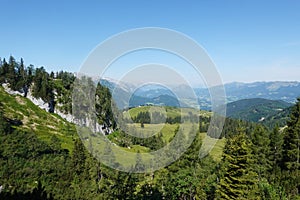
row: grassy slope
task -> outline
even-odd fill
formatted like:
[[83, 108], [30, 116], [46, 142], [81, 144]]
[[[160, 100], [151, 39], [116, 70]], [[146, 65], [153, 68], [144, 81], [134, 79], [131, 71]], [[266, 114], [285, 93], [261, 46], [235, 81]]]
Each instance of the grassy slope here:
[[68, 122], [59, 116], [55, 114], [51, 114], [44, 110], [39, 108], [28, 99], [23, 97], [19, 95], [10, 95], [4, 91], [3, 87], [0, 87], [0, 101], [2, 104], [5, 116], [9, 118], [14, 120], [18, 120], [22, 121], [23, 125], [16, 127], [16, 128], [36, 133], [39, 138], [46, 142], [50, 142], [51, 136], [56, 135], [61, 141], [62, 148], [67, 149], [71, 151], [73, 147], [73, 138], [77, 138], [76, 130], [74, 125]]
[[[71, 151], [72, 151], [74, 138], [78, 137], [74, 124], [68, 122], [56, 114], [52, 114], [36, 106], [29, 100], [19, 95], [10, 95], [4, 91], [5, 90], [0, 86], [0, 101], [2, 104], [5, 116], [11, 119], [22, 121], [22, 125], [15, 128], [33, 132], [42, 140], [46, 142], [50, 142], [51, 136], [56, 135], [60, 139], [62, 147]], [[167, 125], [159, 124], [145, 124], [145, 127], [141, 130], [151, 135], [160, 132], [163, 134], [163, 138], [165, 142], [170, 142], [174, 135], [174, 131], [179, 126], [176, 124], [165, 124]], [[210, 153], [214, 159], [219, 160], [221, 156], [222, 147], [224, 142], [220, 139]], [[130, 149], [124, 148], [120, 148], [126, 151], [137, 152], [150, 152], [148, 148], [138, 145], [133, 145]], [[176, 108], [167, 107], [166, 110], [168, 116], [173, 117], [180, 115], [180, 109]], [[137, 115], [139, 112], [149, 110], [150, 107], [142, 107], [138, 108], [130, 109], [131, 115]], [[184, 108], [184, 113], [191, 112], [196, 115], [196, 110], [188, 108]], [[201, 115], [208, 116], [211, 114], [201, 110]], [[129, 163], [134, 163], [134, 158], [126, 158]], [[131, 124], [137, 129], [141, 129], [139, 124]], [[116, 155], [123, 159], [121, 155]]]
[[210, 143], [214, 144], [214, 145], [210, 151], [209, 154], [214, 160], [218, 162], [221, 161], [222, 156], [224, 147], [225, 147], [226, 140], [225, 138], [219, 139], [211, 138], [205, 133], [201, 133], [200, 136], [202, 139], [203, 141], [205, 138], [209, 141], [207, 142]]
[[129, 127], [133, 128], [137, 131], [142, 133], [145, 135], [150, 137], [160, 132], [162, 133], [164, 142], [168, 142], [167, 143], [173, 138], [175, 129], [179, 126], [176, 124], [145, 124], [143, 129], [139, 123], [135, 123], [133, 124], [128, 124]]

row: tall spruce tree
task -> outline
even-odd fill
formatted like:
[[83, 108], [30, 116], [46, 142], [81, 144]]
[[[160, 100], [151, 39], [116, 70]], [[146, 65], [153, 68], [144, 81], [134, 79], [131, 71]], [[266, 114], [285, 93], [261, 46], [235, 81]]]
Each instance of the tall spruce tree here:
[[262, 126], [257, 126], [251, 134], [252, 150], [254, 161], [254, 168], [256, 172], [258, 175], [260, 182], [262, 178], [266, 178], [269, 171], [271, 167], [269, 159], [269, 146], [270, 142], [269, 135], [268, 131]]
[[292, 110], [290, 115], [290, 119], [287, 123], [287, 127], [288, 126], [285, 130], [284, 135], [283, 151], [282, 168], [283, 166], [285, 180], [282, 182], [286, 182], [286, 190], [293, 195], [299, 195], [300, 183], [300, 127], [300, 98], [298, 98], [296, 103]]
[[0, 82], [3, 83], [7, 82], [7, 75], [9, 68], [9, 66], [5, 59], [5, 57], [2, 62], [2, 64], [0, 70]]
[[281, 170], [280, 169], [280, 163], [282, 159], [282, 150], [283, 140], [283, 136], [282, 132], [279, 131], [279, 128], [277, 124], [274, 129], [270, 132], [269, 139], [270, 137], [269, 154], [269, 159], [271, 168], [270, 175], [271, 182], [273, 183], [277, 180], [278, 181], [280, 177]]
[[10, 56], [8, 66], [7, 78], [8, 82], [10, 85], [11, 89], [15, 90], [16, 88], [16, 68], [17, 64], [14, 57], [12, 56]]
[[80, 139], [76, 139], [74, 143], [74, 148], [72, 154], [72, 161], [73, 169], [75, 174], [79, 175], [84, 172], [85, 168], [85, 163], [86, 157], [85, 152], [85, 148]]
[[216, 199], [256, 199], [256, 195], [255, 193], [257, 190], [257, 175], [252, 167], [253, 163], [251, 152], [250, 143], [247, 138], [244, 132], [242, 131], [238, 134], [233, 136], [227, 140], [225, 147], [221, 165], [220, 170], [221, 177], [217, 187], [216, 194]]

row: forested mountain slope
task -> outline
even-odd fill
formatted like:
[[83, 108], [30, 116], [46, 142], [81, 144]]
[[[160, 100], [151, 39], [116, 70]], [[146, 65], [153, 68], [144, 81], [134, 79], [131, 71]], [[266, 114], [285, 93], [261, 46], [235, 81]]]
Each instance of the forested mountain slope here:
[[[111, 94], [108, 89], [100, 84], [89, 81], [95, 88], [95, 108], [99, 122], [112, 127], [113, 133], [106, 135], [99, 133], [117, 147], [127, 152], [135, 152], [140, 153], [131, 160], [117, 153], [114, 149], [106, 147], [97, 147], [91, 142], [85, 138], [79, 139], [76, 133], [74, 124], [68, 122], [52, 111], [51, 104], [60, 101], [62, 107], [68, 104], [73, 85], [67, 79], [59, 78], [59, 74], [46, 72], [43, 68], [25, 67], [23, 61], [17, 62], [11, 57], [8, 62], [2, 62], [0, 68], [0, 82], [8, 85], [12, 91], [21, 91], [25, 97], [31, 88], [33, 96], [49, 103], [50, 107], [45, 110], [40, 108], [21, 95], [10, 95], [0, 86], [0, 199], [124, 199], [128, 200], [151, 199], [262, 199], [277, 200], [286, 199], [290, 200], [299, 199], [300, 177], [299, 151], [300, 147], [299, 139], [300, 117], [300, 98], [290, 110], [288, 119], [285, 128], [279, 128], [269, 129], [260, 124], [234, 119], [226, 118], [221, 137], [217, 139], [214, 134], [208, 136], [205, 132], [210, 128], [214, 131], [223, 127], [210, 126], [210, 120], [214, 113], [187, 108], [183, 112], [180, 108], [148, 106], [119, 111], [120, 116], [131, 116], [122, 120], [122, 127], [112, 121]], [[105, 166], [102, 160], [97, 160], [91, 155], [92, 151], [103, 151], [108, 158], [114, 161], [115, 166], [121, 165], [118, 159], [127, 162], [132, 171], [145, 168], [140, 161], [144, 159], [140, 154], [159, 150], [173, 140], [179, 152], [182, 140], [192, 132], [196, 132], [195, 137], [188, 149], [174, 162], [154, 172], [148, 173], [136, 173], [119, 171]], [[211, 140], [216, 142], [211, 151], [204, 158], [200, 157], [200, 149], [205, 140]], [[137, 132], [141, 134], [150, 134], [146, 139], [127, 134]], [[188, 123], [182, 128], [180, 133], [181, 118]], [[176, 134], [183, 134], [181, 140], [175, 139]], [[64, 111], [71, 112], [70, 107], [66, 106]], [[61, 72], [68, 77], [72, 77], [70, 73]], [[85, 144], [91, 144], [91, 148], [86, 148]]]
[[252, 99], [244, 99], [229, 103], [227, 105], [226, 115], [229, 117], [248, 121], [257, 122], [263, 121], [267, 118], [276, 114], [293, 105], [293, 104], [278, 100], [271, 100], [259, 98], [256, 98]]

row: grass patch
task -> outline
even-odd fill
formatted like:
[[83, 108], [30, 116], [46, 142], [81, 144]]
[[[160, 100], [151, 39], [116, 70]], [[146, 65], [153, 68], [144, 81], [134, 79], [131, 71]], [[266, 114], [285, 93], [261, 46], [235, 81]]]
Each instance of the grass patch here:
[[222, 157], [224, 147], [225, 147], [226, 140], [225, 138], [219, 139], [209, 137], [206, 133], [200, 133], [200, 136], [203, 142], [205, 141], [206, 147], [205, 145], [204, 149], [209, 150], [210, 148], [209, 154], [215, 161], [220, 162]]
[[176, 124], [144, 124], [144, 128], [141, 128], [141, 125], [138, 123], [134, 123], [132, 124], [128, 124], [129, 128], [129, 131], [132, 130], [136, 131], [143, 134], [143, 135], [148, 137], [155, 136], [155, 135], [158, 136], [158, 134], [162, 134], [163, 141], [166, 143], [170, 142], [173, 137], [174, 137], [176, 128], [180, 125]]

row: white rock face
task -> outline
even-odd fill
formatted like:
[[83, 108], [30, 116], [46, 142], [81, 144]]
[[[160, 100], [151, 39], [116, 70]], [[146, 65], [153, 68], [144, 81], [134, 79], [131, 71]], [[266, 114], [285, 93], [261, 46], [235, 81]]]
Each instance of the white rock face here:
[[55, 107], [54, 113], [58, 114], [60, 116], [69, 122], [74, 123], [75, 123], [74, 118], [74, 116], [68, 113], [68, 114], [63, 113], [56, 108]]
[[[41, 98], [38, 98], [38, 99], [34, 97], [33, 96], [31, 92], [31, 90], [29, 90], [27, 94], [27, 98], [33, 102], [34, 104], [38, 106], [42, 109], [47, 110], [48, 108], [48, 104], [44, 102]], [[11, 90], [11, 89], [7, 83], [3, 83], [2, 86], [7, 93], [13, 95], [19, 95], [24, 96], [24, 92], [22, 92]]]
[[18, 91], [11, 90], [9, 86], [9, 84], [5, 83], [3, 83], [2, 86], [6, 92], [12, 95], [24, 95], [24, 94]]
[[[77, 120], [76, 120], [74, 116], [68, 113], [68, 114], [63, 113], [56, 108], [55, 108], [54, 112], [69, 122], [72, 123], [76, 124], [80, 126], [88, 126], [92, 123], [87, 119], [84, 121], [86, 122], [84, 122]], [[48, 103], [44, 102], [41, 98], [35, 98], [32, 94], [30, 88], [27, 94], [27, 98], [31, 101], [37, 106], [44, 110], [48, 111], [49, 107]], [[104, 125], [101, 125], [97, 123], [96, 124], [93, 131], [95, 132], [99, 132], [103, 134], [108, 134], [112, 133], [112, 130], [109, 128], [104, 128]], [[7, 83], [3, 83], [2, 86], [7, 93], [13, 95], [19, 95], [24, 96], [24, 93], [22, 92], [11, 90], [11, 89]]]
[[[43, 101], [41, 98], [35, 98], [32, 94], [32, 90], [31, 92], [30, 88], [27, 94], [27, 99], [28, 99], [32, 102], [37, 106], [44, 110], [48, 111], [49, 107], [48, 103]], [[9, 84], [5, 83], [3, 83], [2, 86], [6, 92], [12, 95], [19, 95], [24, 96], [24, 94], [23, 92], [15, 91], [10, 89]], [[55, 109], [54, 113], [58, 114], [60, 116], [65, 119], [69, 122], [74, 123], [74, 117], [70, 114], [65, 114], [61, 112], [57, 109]]]
[[[31, 90], [29, 90], [27, 94], [27, 98], [30, 100], [36, 105], [42, 109], [46, 110], [47, 112], [49, 107], [48, 105], [49, 104], [45, 102], [40, 98], [38, 98], [38, 99], [33, 96]], [[24, 95], [23, 93], [22, 95]]]

